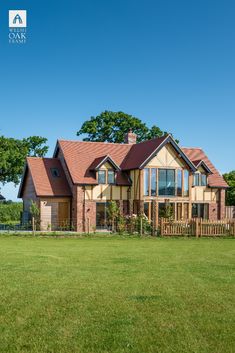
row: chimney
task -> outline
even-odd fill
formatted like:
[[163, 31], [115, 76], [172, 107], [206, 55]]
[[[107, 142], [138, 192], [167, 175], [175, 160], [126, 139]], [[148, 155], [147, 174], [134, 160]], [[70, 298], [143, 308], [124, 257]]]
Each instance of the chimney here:
[[136, 144], [137, 136], [136, 134], [132, 132], [132, 128], [131, 130], [130, 128], [127, 134], [125, 134], [125, 138], [124, 142], [128, 144]]

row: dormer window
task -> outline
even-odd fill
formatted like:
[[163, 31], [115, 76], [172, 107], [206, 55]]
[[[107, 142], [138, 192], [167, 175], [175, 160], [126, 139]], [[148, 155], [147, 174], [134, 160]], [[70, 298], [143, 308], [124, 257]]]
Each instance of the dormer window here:
[[115, 172], [112, 170], [99, 170], [98, 173], [98, 184], [115, 184]]
[[197, 186], [207, 186], [207, 175], [203, 173], [195, 173], [194, 176], [194, 184], [192, 185]]
[[108, 184], [114, 184], [115, 182], [115, 172], [112, 170], [108, 170]]
[[202, 186], [206, 186], [207, 184], [207, 178], [206, 174], [201, 174], [201, 184]]
[[101, 184], [106, 184], [106, 171], [104, 170], [99, 170], [98, 173], [98, 183]]

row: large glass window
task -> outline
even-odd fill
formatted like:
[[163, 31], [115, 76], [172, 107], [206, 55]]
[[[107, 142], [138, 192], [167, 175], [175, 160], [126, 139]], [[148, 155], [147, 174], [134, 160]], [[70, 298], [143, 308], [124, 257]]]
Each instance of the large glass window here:
[[156, 192], [157, 180], [156, 178], [157, 174], [157, 170], [156, 168], [152, 168], [151, 171], [151, 196], [156, 196]]
[[202, 218], [207, 219], [208, 217], [208, 204], [197, 203], [193, 203], [195, 204], [192, 204], [192, 217], [195, 218]]
[[182, 196], [182, 170], [178, 169], [177, 172], [177, 196]]
[[114, 184], [115, 182], [115, 175], [114, 171], [110, 170], [108, 170], [108, 184]]
[[158, 174], [158, 184], [159, 196], [175, 196], [175, 170], [169, 169], [159, 169]]
[[150, 169], [146, 168], [144, 170], [144, 196], [149, 196], [149, 170]]
[[189, 194], [189, 174], [188, 170], [185, 169], [184, 172], [184, 196], [188, 196]]
[[98, 183], [101, 184], [106, 184], [106, 171], [104, 170], [99, 170], [98, 173]]

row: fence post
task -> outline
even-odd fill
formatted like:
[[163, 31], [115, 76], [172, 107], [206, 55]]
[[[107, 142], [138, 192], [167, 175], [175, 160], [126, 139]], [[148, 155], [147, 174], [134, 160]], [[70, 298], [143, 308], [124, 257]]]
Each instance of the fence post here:
[[197, 234], [195, 234], [198, 239], [199, 233], [199, 220], [197, 217], [195, 220], [195, 233]]
[[87, 224], [88, 229], [87, 230], [89, 235], [90, 233], [90, 218], [88, 218], [87, 220], [88, 222], [88, 226]]
[[164, 234], [163, 225], [164, 227], [163, 222], [164, 222], [163, 218], [160, 218], [160, 234], [161, 236]]
[[33, 234], [35, 237], [35, 219], [36, 218], [32, 217], [32, 228]]
[[142, 236], [143, 232], [143, 220], [141, 216], [140, 221], [140, 236]]

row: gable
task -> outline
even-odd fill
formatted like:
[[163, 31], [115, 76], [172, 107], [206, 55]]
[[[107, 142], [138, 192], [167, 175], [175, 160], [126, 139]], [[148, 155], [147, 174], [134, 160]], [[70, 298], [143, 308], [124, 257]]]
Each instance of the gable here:
[[98, 169], [106, 170], [110, 170], [110, 169], [114, 170], [113, 164], [112, 166], [111, 163], [107, 162], [103, 163], [105, 164], [100, 165], [100, 168]]
[[27, 167], [24, 178], [24, 182], [21, 189], [21, 196], [23, 199], [26, 198], [33, 200], [37, 199], [36, 198], [36, 192], [33, 181], [31, 173]]
[[167, 144], [161, 148], [156, 154], [148, 163], [145, 167], [163, 167], [182, 168], [188, 168], [188, 167], [185, 161], [180, 157], [178, 152], [170, 145], [172, 144]]

